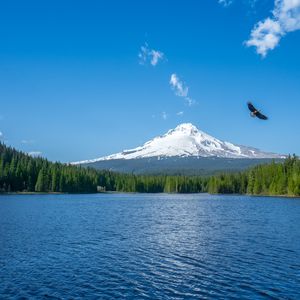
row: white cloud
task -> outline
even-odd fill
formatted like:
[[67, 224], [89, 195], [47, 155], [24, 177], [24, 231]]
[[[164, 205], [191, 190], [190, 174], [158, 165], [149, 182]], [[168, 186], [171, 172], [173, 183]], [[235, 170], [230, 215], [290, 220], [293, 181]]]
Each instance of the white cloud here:
[[139, 63], [142, 65], [151, 64], [152, 66], [156, 66], [159, 62], [165, 59], [165, 56], [163, 52], [157, 50], [151, 49], [150, 49], [148, 44], [146, 42], [145, 45], [141, 47], [140, 51], [138, 55], [139, 59]]
[[252, 46], [256, 47], [256, 52], [264, 57], [265, 57], [267, 53], [269, 50], [273, 50], [278, 44], [281, 38], [282, 34], [282, 30], [279, 23], [269, 18], [268, 18], [262, 22], [259, 22], [252, 31], [251, 34], [251, 38], [245, 43], [248, 47]]
[[226, 7], [232, 4], [233, 0], [218, 0], [218, 3]]
[[28, 152], [28, 156], [29, 155], [33, 157], [40, 157], [42, 154], [42, 152], [38, 151], [30, 151], [32, 152]]
[[177, 116], [181, 116], [185, 113], [182, 111], [180, 111], [176, 113]]
[[188, 96], [189, 92], [189, 89], [182, 80], [180, 80], [178, 76], [174, 73], [171, 76], [170, 80], [169, 82], [176, 96], [183, 97], [187, 105], [190, 106], [194, 105], [197, 102]]
[[176, 95], [182, 97], [187, 97], [189, 88], [181, 81], [175, 73], [173, 75], [172, 73], [170, 80], [170, 84]]
[[152, 56], [151, 61], [151, 65], [156, 66], [158, 64], [159, 60], [162, 60], [164, 56], [164, 54], [162, 52], [154, 50], [151, 50], [151, 54]]
[[263, 57], [267, 56], [268, 51], [273, 50], [279, 43], [282, 37], [284, 37], [287, 33], [298, 30], [300, 29], [300, 0], [275, 0], [274, 7], [272, 13], [273, 17], [269, 17], [264, 20], [257, 23], [251, 32], [250, 39], [245, 43], [249, 47], [253, 46], [256, 47], [256, 52]]

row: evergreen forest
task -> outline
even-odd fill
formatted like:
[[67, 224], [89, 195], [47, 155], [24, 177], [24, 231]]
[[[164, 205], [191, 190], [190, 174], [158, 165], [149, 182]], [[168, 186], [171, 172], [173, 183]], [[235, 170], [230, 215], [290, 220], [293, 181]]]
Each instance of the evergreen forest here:
[[109, 191], [122, 192], [157, 193], [196, 193], [229, 194], [272, 195], [300, 196], [300, 160], [295, 156], [290, 156], [282, 163], [275, 163], [259, 165], [248, 170], [237, 173], [224, 173], [213, 176], [187, 176], [147, 175], [136, 175], [110, 172], [55, 162], [51, 162], [46, 159], [39, 157], [32, 157], [27, 154], [9, 147], [2, 143], [0, 146], [0, 192], [29, 192], [52, 193], [92, 193]]

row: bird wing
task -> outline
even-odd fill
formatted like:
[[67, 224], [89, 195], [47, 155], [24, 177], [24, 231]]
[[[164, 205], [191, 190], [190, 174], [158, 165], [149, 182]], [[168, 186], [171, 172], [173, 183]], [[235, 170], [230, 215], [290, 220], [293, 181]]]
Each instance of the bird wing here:
[[257, 110], [253, 105], [251, 102], [248, 102], [247, 104], [250, 111], [252, 112], [256, 112]]
[[264, 120], [268, 120], [268, 117], [264, 115], [258, 111], [256, 114], [256, 118], [257, 117], [260, 119]]

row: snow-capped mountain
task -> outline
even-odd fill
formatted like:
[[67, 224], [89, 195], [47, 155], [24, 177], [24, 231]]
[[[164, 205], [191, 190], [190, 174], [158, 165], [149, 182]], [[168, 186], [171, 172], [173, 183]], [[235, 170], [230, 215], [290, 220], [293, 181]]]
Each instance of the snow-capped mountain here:
[[78, 162], [73, 164], [89, 164], [102, 161], [117, 160], [126, 160], [152, 158], [189, 157], [196, 157], [207, 158], [211, 157], [226, 158], [259, 159], [271, 158], [278, 159], [283, 158], [285, 156], [272, 153], [263, 152], [255, 148], [237, 145], [224, 141], [222, 141], [207, 134], [190, 123], [184, 123], [169, 131], [165, 134], [157, 137], [147, 142], [142, 146], [129, 150], [125, 150], [119, 153], [95, 159]]

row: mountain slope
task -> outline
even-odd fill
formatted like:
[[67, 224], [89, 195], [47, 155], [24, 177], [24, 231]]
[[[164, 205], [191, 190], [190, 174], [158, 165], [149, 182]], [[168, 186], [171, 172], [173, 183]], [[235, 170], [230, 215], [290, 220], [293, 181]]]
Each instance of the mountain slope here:
[[125, 173], [139, 175], [159, 175], [163, 174], [168, 175], [203, 175], [205, 176], [217, 174], [225, 172], [228, 173], [232, 173], [245, 170], [253, 166], [270, 163], [274, 160], [276, 162], [281, 162], [283, 159], [274, 159], [266, 158], [256, 159], [234, 158], [204, 157], [168, 157], [164, 158], [150, 157], [151, 158], [129, 159], [122, 159], [104, 160], [91, 163], [83, 164], [83, 166], [94, 168], [100, 170], [108, 170], [114, 172]]
[[155, 138], [147, 142], [142, 146], [129, 150], [125, 150], [122, 152], [97, 159], [82, 161], [74, 164], [88, 164], [100, 161], [115, 160], [122, 160], [141, 159], [157, 157], [157, 158], [178, 157], [208, 157], [231, 158], [255, 159], [270, 158], [285, 158], [281, 155], [264, 152], [254, 148], [243, 146], [235, 145], [231, 143], [219, 140], [199, 130], [193, 125], [189, 123], [184, 123], [169, 131], [163, 135]]
[[100, 158], [73, 163], [102, 170], [109, 170], [119, 172], [138, 174], [200, 175], [209, 175], [221, 172], [233, 172], [240, 171], [259, 164], [271, 162], [272, 160], [281, 161], [286, 156], [261, 151], [257, 149], [249, 147], [236, 145], [215, 138], [201, 131], [189, 123], [184, 123], [169, 131], [165, 134], [157, 137], [147, 142], [142, 146], [115, 154]]

